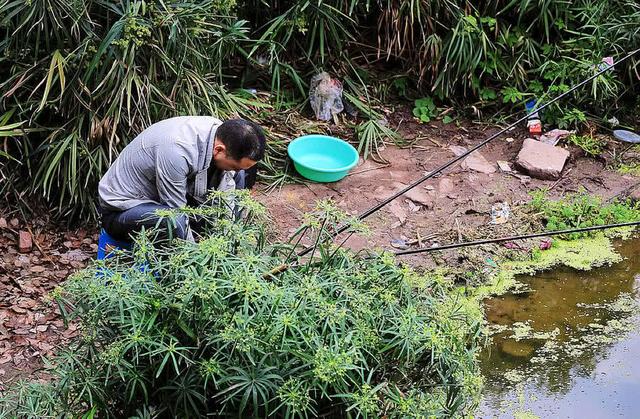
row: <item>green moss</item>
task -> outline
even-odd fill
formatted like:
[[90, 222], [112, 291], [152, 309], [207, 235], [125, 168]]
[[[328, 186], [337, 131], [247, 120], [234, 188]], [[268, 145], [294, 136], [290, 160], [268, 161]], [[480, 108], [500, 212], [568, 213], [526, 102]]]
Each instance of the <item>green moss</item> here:
[[543, 251], [534, 251], [530, 259], [526, 260], [506, 261], [499, 264], [499, 268], [491, 276], [486, 285], [476, 288], [474, 295], [478, 298], [484, 298], [490, 295], [499, 295], [522, 286], [514, 279], [518, 275], [529, 275], [558, 266], [567, 266], [579, 270], [588, 270], [592, 268], [607, 265], [621, 261], [622, 257], [614, 249], [610, 239], [604, 233], [599, 233], [591, 237], [584, 238], [577, 240], [555, 240], [553, 245], [550, 249]]
[[618, 172], [622, 174], [630, 174], [634, 176], [640, 176], [640, 164], [636, 163], [633, 163], [629, 164], [621, 164], [618, 169]]

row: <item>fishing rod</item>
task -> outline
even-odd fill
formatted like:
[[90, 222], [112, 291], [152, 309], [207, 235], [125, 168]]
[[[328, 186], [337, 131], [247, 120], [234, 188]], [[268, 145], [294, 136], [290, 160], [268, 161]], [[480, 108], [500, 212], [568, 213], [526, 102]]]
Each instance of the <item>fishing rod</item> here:
[[[399, 256], [440, 251], [466, 247], [476, 246], [490, 244], [535, 238], [553, 236], [566, 234], [587, 232], [607, 229], [629, 227], [634, 227], [640, 225], [640, 220], [633, 222], [629, 222], [596, 226], [561, 230], [552, 231], [513, 236], [449, 244], [440, 246], [426, 247], [415, 249], [400, 251], [394, 253], [395, 256]], [[283, 272], [295, 267], [305, 266], [299, 263], [290, 265], [285, 263], [274, 267], [271, 271], [267, 272], [261, 276], [265, 279], [269, 279]]]
[[[447, 162], [415, 181], [411, 184], [390, 196], [381, 202], [365, 211], [357, 217], [357, 221], [362, 221], [388, 204], [397, 198], [460, 161], [506, 132], [512, 129], [529, 118], [530, 114], [534, 114], [548, 107], [586, 84], [597, 77], [640, 52], [640, 48], [631, 52], [613, 64], [605, 67], [580, 83], [546, 103], [534, 109], [528, 114], [524, 116], [505, 128], [492, 135], [477, 145], [462, 154]], [[333, 238], [345, 231], [352, 225], [348, 223], [342, 226], [332, 233]], [[310, 246], [298, 253], [299, 257], [304, 256], [313, 250], [316, 246]]]
[[480, 240], [467, 242], [455, 243], [439, 246], [418, 248], [418, 249], [405, 250], [393, 253], [397, 256], [424, 253], [436, 251], [489, 244], [504, 242], [542, 237], [601, 230], [624, 227], [640, 226], [640, 221], [634, 222], [629, 222], [596, 226], [570, 229], [552, 231], [522, 235]]

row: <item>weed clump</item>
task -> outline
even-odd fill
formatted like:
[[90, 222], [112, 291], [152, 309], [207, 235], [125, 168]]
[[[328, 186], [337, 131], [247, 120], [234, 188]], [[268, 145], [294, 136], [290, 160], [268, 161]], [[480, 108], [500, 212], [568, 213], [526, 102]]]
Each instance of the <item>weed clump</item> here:
[[[623, 202], [616, 201], [609, 203], [604, 203], [601, 198], [584, 193], [573, 194], [556, 201], [549, 199], [545, 190], [540, 190], [533, 193], [530, 205], [534, 211], [541, 213], [546, 229], [551, 231], [594, 226], [617, 223], [631, 222], [640, 220], [640, 204], [629, 201]], [[583, 237], [590, 233], [574, 233], [566, 236], [572, 239]]]
[[585, 152], [589, 156], [595, 157], [601, 155], [607, 145], [606, 141], [593, 135], [579, 135], [573, 134], [567, 138], [567, 142], [577, 146]]
[[[309, 235], [316, 247], [312, 260], [295, 258], [295, 246], [289, 243], [267, 243], [261, 224], [225, 220], [213, 221], [199, 243], [176, 241], [162, 249], [150, 243], [145, 234], [139, 235], [134, 251], [82, 270], [55, 293], [66, 320], [79, 323], [83, 336], [53, 360], [53, 380], [47, 384], [22, 383], [3, 396], [0, 415], [41, 417], [64, 414], [77, 416], [90, 411], [106, 416], [189, 417], [216, 415], [299, 417], [338, 414], [359, 417], [416, 417], [454, 415], [474, 405], [481, 383], [476, 363], [476, 350], [483, 322], [477, 302], [464, 299], [438, 277], [424, 276], [398, 264], [390, 254], [355, 254], [328, 243], [329, 233], [344, 216], [324, 202], [297, 233]], [[284, 258], [289, 268], [275, 275]]]

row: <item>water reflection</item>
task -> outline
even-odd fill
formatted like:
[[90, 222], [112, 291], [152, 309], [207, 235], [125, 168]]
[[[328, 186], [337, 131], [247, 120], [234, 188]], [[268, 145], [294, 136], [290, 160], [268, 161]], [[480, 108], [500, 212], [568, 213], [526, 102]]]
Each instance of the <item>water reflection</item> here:
[[[612, 320], [628, 318], [632, 314], [584, 306], [612, 302], [627, 294], [639, 299], [637, 278], [640, 273], [640, 239], [621, 243], [616, 247], [626, 260], [613, 266], [580, 273], [570, 269], [559, 269], [525, 280], [532, 291], [523, 294], [507, 295], [487, 301], [487, 318], [493, 324], [511, 326], [520, 322], [530, 326], [534, 332], [556, 332], [555, 341], [560, 349], [555, 356], [549, 356], [544, 339], [512, 339], [512, 330], [495, 335], [492, 343], [481, 355], [481, 368], [486, 380], [485, 397], [479, 417], [513, 417], [513, 411], [503, 409], [506, 401], [517, 401], [518, 410], [529, 410], [541, 417], [555, 416], [572, 417], [610, 417], [607, 412], [617, 412], [624, 416], [628, 413], [633, 417], [640, 407], [640, 400], [635, 401], [635, 397], [623, 400], [629, 385], [640, 392], [640, 362], [636, 362], [640, 354], [640, 334], [633, 332], [622, 342], [612, 343], [604, 339], [589, 339], [587, 330], [593, 331], [598, 324], [606, 324]], [[608, 390], [613, 391], [610, 402], [601, 401], [599, 411], [586, 402], [579, 402], [591, 410], [585, 411], [571, 401], [601, 399]], [[617, 384], [610, 381], [598, 384], [598, 371], [603, 367]], [[527, 379], [517, 387], [504, 377], [516, 373]], [[634, 410], [627, 413], [625, 405]], [[616, 365], [614, 369], [605, 366]], [[617, 373], [619, 380], [613, 379]]]

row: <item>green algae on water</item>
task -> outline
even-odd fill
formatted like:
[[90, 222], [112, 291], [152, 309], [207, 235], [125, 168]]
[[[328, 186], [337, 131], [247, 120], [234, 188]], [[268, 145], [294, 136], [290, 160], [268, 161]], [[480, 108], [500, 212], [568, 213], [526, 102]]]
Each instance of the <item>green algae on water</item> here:
[[612, 264], [621, 261], [622, 257], [616, 252], [609, 237], [602, 233], [598, 233], [591, 237], [587, 237], [574, 240], [554, 240], [553, 245], [549, 250], [535, 250], [528, 260], [511, 260], [500, 263], [498, 269], [491, 277], [488, 284], [477, 288], [474, 295], [479, 298], [484, 298], [490, 295], [501, 295], [508, 291], [518, 290], [525, 287], [514, 278], [518, 275], [531, 275], [539, 271], [547, 270], [557, 266], [566, 266], [578, 270], [589, 270], [593, 268]]

